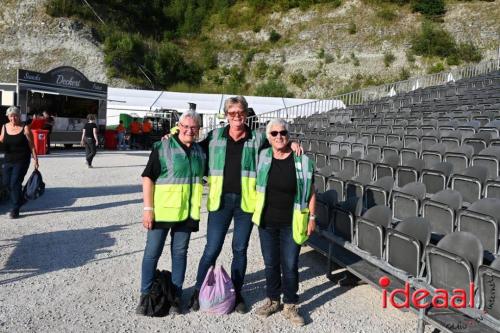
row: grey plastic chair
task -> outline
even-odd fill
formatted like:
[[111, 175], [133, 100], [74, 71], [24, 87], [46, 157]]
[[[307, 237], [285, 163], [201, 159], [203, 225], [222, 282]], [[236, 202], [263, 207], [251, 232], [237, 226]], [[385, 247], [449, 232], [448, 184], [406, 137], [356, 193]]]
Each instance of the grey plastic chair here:
[[375, 206], [366, 211], [361, 218], [358, 219], [356, 223], [356, 233], [357, 245], [360, 249], [365, 251], [378, 258], [382, 259], [385, 235], [385, 229], [390, 227], [392, 213], [390, 207], [379, 205], [381, 206]]
[[487, 178], [488, 171], [485, 167], [481, 166], [472, 166], [458, 173], [455, 173], [451, 178], [451, 188], [460, 192], [462, 196], [465, 203], [469, 204], [474, 202], [480, 199], [482, 193], [483, 187]]
[[448, 181], [450, 175], [453, 170], [453, 165], [448, 162], [441, 162], [430, 166], [422, 170], [421, 177], [421, 181], [426, 185], [427, 193], [432, 194], [439, 192], [447, 187]]
[[466, 291], [468, 298], [475, 296], [469, 293], [469, 284], [477, 282], [478, 268], [482, 264], [483, 256], [483, 247], [479, 239], [471, 233], [465, 232], [454, 232], [443, 237], [436, 246], [428, 245], [426, 249], [426, 256], [427, 278], [429, 283], [435, 288], [441, 288], [450, 291], [459, 288]]
[[473, 203], [465, 210], [460, 212], [458, 216], [457, 230], [462, 231], [467, 231], [475, 235], [482, 243], [487, 255], [495, 255], [498, 251], [498, 239], [499, 235], [498, 231], [499, 227], [498, 225], [500, 218], [500, 199], [490, 198], [484, 198]]
[[392, 201], [393, 215], [392, 217], [394, 221], [399, 221], [403, 220], [407, 218], [418, 216], [419, 214], [422, 200], [425, 198], [426, 192], [426, 188], [424, 184], [420, 182], [414, 182], [406, 185], [400, 189], [392, 191]]
[[428, 220], [431, 226], [432, 233], [438, 236], [438, 238], [444, 235], [451, 233], [455, 230], [455, 220], [457, 211], [461, 209], [462, 205], [462, 195], [458, 192], [450, 189], [446, 189], [432, 195], [430, 198], [425, 200], [422, 205], [422, 216]]
[[474, 153], [473, 147], [468, 145], [462, 145], [450, 151], [447, 151], [444, 156], [444, 161], [449, 162], [453, 165], [454, 172], [457, 172], [465, 169], [470, 166], [470, 161]]
[[500, 320], [500, 297], [498, 297], [498, 292], [500, 289], [500, 256], [488, 266], [484, 265], [480, 266], [479, 271], [479, 284], [481, 299], [481, 305], [480, 309], [484, 311], [485, 315], [490, 316], [496, 320]]
[[389, 176], [378, 179], [370, 185], [366, 185], [363, 196], [364, 200], [364, 205], [365, 209], [369, 209], [374, 206], [379, 205], [389, 205], [389, 200], [394, 184], [394, 179]]
[[399, 163], [399, 156], [397, 155], [391, 154], [387, 156], [386, 156], [381, 163], [377, 163], [375, 166], [375, 179], [378, 179], [389, 176], [394, 179], [395, 174], [395, 170]]
[[408, 273], [410, 275], [416, 277], [421, 276], [423, 269], [424, 248], [429, 244], [431, 233], [431, 228], [429, 223], [426, 219], [419, 217], [411, 217], [402, 221], [393, 229], [387, 229], [386, 244], [386, 259], [389, 264]]
[[338, 194], [334, 191], [325, 191], [325, 192], [318, 194], [316, 198], [316, 222], [318, 227], [322, 230], [327, 230], [330, 222], [330, 213], [333, 208], [338, 202]]
[[342, 238], [350, 242], [354, 241], [355, 225], [356, 217], [361, 215], [362, 209], [362, 202], [361, 198], [351, 197], [335, 206], [332, 210], [332, 217], [331, 222], [332, 229], [330, 230], [333, 234]]
[[425, 166], [425, 162], [421, 159], [412, 159], [405, 164], [407, 165], [398, 166], [396, 170], [396, 183], [399, 188], [409, 183], [418, 181], [421, 173]]
[[336, 191], [339, 198], [339, 201], [343, 201], [345, 197], [345, 192], [344, 194], [345, 186], [345, 182], [355, 176], [355, 170], [351, 169], [343, 169], [343, 170], [335, 173], [328, 178], [326, 188], [328, 190], [332, 190]]
[[432, 145], [425, 150], [421, 152], [421, 158], [425, 161], [426, 165], [432, 165], [443, 161], [443, 157], [444, 157], [446, 150], [446, 146], [441, 143], [437, 143]]
[[496, 179], [499, 175], [500, 168], [499, 167], [500, 151], [500, 147], [493, 146], [482, 150], [479, 154], [473, 157], [471, 162], [472, 166], [484, 166], [488, 171], [487, 179]]

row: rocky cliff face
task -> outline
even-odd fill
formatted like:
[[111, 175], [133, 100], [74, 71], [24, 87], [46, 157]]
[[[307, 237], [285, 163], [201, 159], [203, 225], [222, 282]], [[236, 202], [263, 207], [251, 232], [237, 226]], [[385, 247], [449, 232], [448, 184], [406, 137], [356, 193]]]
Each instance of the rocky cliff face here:
[[0, 0], [1, 4], [0, 9], [0, 82], [15, 82], [18, 68], [28, 69], [36, 71], [45, 72], [53, 68], [64, 65], [76, 67], [91, 80], [110, 84], [114, 86], [128, 86], [126, 82], [107, 78], [101, 47], [94, 40], [90, 29], [72, 19], [60, 18], [53, 18], [45, 13], [45, 6], [46, 0]]
[[[267, 77], [255, 77], [252, 73], [259, 62], [282, 67], [279, 77], [297, 97], [319, 98], [332, 96], [334, 92], [356, 80], [378, 82], [397, 79], [403, 68], [412, 75], [424, 74], [437, 59], [423, 59], [418, 57], [410, 61], [407, 56], [411, 37], [418, 29], [422, 19], [419, 14], [412, 13], [406, 8], [396, 8], [395, 17], [388, 21], [381, 18], [380, 9], [359, 0], [345, 0], [340, 7], [325, 10], [326, 6], [318, 6], [306, 11], [296, 9], [283, 13], [270, 14], [266, 24], [259, 31], [223, 28], [219, 27], [205, 33], [214, 43], [246, 45], [244, 49], [229, 48], [218, 53], [218, 65], [222, 67], [241, 66], [248, 51], [268, 41], [271, 30], [277, 31], [282, 37], [278, 42], [255, 54], [249, 64], [249, 72], [246, 78], [254, 85]], [[61, 65], [73, 66], [81, 71], [91, 80], [107, 83], [116, 87], [126, 87], [131, 85], [122, 80], [107, 78], [102, 49], [95, 40], [90, 29], [72, 19], [64, 18], [52, 18], [45, 13], [45, 0], [0, 0], [0, 82], [15, 82], [17, 67], [44, 72]], [[458, 42], [471, 41], [481, 49], [485, 59], [497, 57], [497, 48], [500, 42], [500, 3], [496, 2], [473, 1], [469, 2], [449, 2], [447, 15], [443, 18], [443, 26]], [[388, 67], [384, 62], [385, 54], [393, 54], [394, 60]]]

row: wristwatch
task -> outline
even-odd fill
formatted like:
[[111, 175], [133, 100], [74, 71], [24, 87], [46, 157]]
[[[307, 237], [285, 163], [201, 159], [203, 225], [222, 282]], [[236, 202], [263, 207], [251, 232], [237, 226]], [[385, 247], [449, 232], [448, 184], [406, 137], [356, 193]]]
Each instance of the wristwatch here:
[[316, 219], [316, 215], [312, 214], [310, 214], [309, 219], [310, 220], [315, 220]]

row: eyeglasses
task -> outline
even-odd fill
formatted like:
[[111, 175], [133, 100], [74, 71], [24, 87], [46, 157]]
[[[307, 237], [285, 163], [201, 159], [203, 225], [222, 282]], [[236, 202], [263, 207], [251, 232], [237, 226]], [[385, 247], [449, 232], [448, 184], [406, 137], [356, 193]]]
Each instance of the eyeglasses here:
[[187, 130], [190, 129], [192, 131], [197, 131], [199, 128], [199, 126], [188, 126], [183, 124], [179, 124], [179, 125], [183, 130]]
[[246, 115], [246, 113], [244, 112], [239, 112], [229, 111], [231, 112], [227, 112], [227, 115], [232, 118], [235, 118], [237, 116], [241, 117], [245, 117]]
[[283, 130], [281, 131], [271, 131], [270, 134], [272, 137], [276, 137], [279, 133], [282, 137], [287, 136], [288, 132], [287, 130]]

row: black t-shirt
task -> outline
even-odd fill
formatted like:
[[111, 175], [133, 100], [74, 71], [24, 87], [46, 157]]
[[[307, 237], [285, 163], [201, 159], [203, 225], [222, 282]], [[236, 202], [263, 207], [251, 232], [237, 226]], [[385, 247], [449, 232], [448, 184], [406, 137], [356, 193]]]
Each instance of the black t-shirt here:
[[[158, 179], [161, 173], [161, 166], [160, 162], [159, 153], [157, 149], [153, 149], [150, 154], [149, 159], [145, 168], [141, 176], [150, 178], [154, 183]], [[162, 229], [171, 228], [174, 230], [181, 226], [185, 226], [193, 232], [197, 232], [199, 229], [199, 220], [194, 220], [188, 217], [188, 219], [182, 222], [162, 222], [154, 223], [153, 229]], [[173, 136], [173, 137], [180, 145], [186, 153], [189, 159], [190, 157], [191, 147], [188, 147], [179, 140], [177, 135]]]
[[85, 135], [84, 133], [85, 138], [94, 138], [93, 131], [94, 128], [97, 129], [97, 127], [96, 123], [91, 123], [89, 122], [84, 125], [84, 129]]
[[25, 162], [30, 160], [31, 151], [28, 140], [25, 134], [25, 127], [23, 126], [22, 130], [18, 134], [12, 135], [7, 133], [6, 125], [3, 126], [4, 135], [4, 139], [3, 143], [5, 152], [5, 161], [11, 163]]
[[282, 160], [273, 158], [269, 172], [266, 190], [266, 198], [261, 223], [261, 227], [267, 227], [278, 228], [292, 225], [294, 200], [296, 192], [296, 172], [294, 163], [293, 152], [288, 157]]
[[232, 193], [241, 194], [241, 174], [242, 154], [245, 142], [249, 139], [252, 134], [249, 128], [246, 128], [246, 132], [244, 137], [238, 141], [234, 141], [229, 134], [229, 127], [226, 127], [223, 135], [226, 136], [227, 140], [226, 152], [224, 170], [223, 177], [223, 193]]

